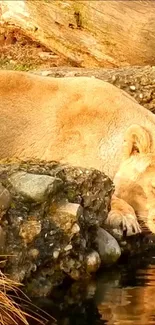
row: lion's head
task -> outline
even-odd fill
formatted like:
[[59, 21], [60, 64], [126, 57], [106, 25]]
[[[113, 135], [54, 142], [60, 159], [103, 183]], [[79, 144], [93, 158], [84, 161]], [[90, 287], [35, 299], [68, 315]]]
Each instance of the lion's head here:
[[127, 130], [124, 139], [123, 149], [122, 156], [122, 162], [118, 171], [114, 179], [115, 188], [116, 188], [115, 194], [120, 198], [124, 200], [132, 206], [137, 216], [142, 223], [153, 233], [155, 233], [155, 151], [153, 154], [153, 143], [149, 131], [142, 127], [138, 125], [131, 125]]

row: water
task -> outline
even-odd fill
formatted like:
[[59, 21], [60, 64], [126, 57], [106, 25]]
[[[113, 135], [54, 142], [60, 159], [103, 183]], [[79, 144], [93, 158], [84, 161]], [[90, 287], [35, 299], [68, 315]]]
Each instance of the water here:
[[[120, 325], [155, 325], [155, 256], [126, 261], [125, 265], [119, 265], [112, 270], [103, 270], [92, 280], [87, 283], [66, 283], [61, 287], [53, 292], [50, 299], [45, 298], [34, 301], [41, 307], [44, 308], [47, 312], [56, 317], [58, 325], [103, 325], [107, 324]], [[54, 324], [50, 320], [48, 324]]]
[[141, 268], [137, 270], [136, 275], [130, 270], [131, 273], [127, 272], [124, 276], [120, 274], [120, 279], [114, 277], [114, 280], [110, 279], [106, 284], [105, 281], [102, 277], [98, 280], [98, 284], [96, 292], [94, 296], [95, 303], [101, 316], [102, 320], [104, 320], [106, 324], [125, 325], [155, 324], [155, 264], [151, 264], [145, 269]]

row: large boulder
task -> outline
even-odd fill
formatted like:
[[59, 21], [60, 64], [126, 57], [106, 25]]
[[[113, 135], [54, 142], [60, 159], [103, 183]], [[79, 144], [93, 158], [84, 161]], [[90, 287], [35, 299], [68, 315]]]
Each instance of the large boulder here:
[[103, 173], [97, 170], [78, 168], [58, 164], [54, 162], [48, 163], [36, 161], [37, 162], [16, 162], [6, 162], [0, 165], [0, 203], [1, 217], [0, 240], [1, 255], [5, 255], [1, 262], [1, 266], [6, 273], [14, 280], [27, 283], [27, 289], [31, 294], [36, 295], [44, 296], [49, 294], [53, 286], [61, 283], [64, 277], [68, 276], [75, 280], [83, 277], [88, 276], [97, 271], [101, 264], [110, 264], [116, 261], [120, 255], [120, 250], [118, 245], [115, 259], [114, 256], [114, 250], [111, 246], [116, 246], [116, 241], [112, 238], [109, 254], [104, 247], [104, 242], [106, 246], [105, 234], [99, 229], [103, 225], [110, 208], [110, 202], [114, 187], [112, 181]]

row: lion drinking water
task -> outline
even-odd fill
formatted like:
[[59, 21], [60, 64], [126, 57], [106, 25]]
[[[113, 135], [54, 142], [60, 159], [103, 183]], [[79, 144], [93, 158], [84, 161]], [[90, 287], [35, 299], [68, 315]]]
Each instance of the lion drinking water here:
[[37, 158], [47, 160], [56, 160], [60, 162], [88, 168], [92, 167], [105, 172], [114, 181], [115, 189], [111, 204], [111, 210], [108, 216], [107, 223], [125, 230], [128, 236], [141, 231], [137, 218], [138, 217], [144, 221], [151, 232], [155, 233], [155, 120], [155, 116], [137, 103], [134, 99], [121, 90], [106, 82], [93, 78], [82, 77], [76, 78], [49, 78], [21, 72], [7, 71], [0, 71], [0, 159], [17, 157], [22, 159]]

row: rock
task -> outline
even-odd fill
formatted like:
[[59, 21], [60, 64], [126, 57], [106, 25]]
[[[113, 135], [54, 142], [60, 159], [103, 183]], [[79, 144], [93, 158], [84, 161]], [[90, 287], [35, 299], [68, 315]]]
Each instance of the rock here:
[[119, 245], [114, 237], [105, 230], [102, 228], [98, 228], [97, 233], [96, 241], [95, 241], [98, 248], [98, 252], [101, 259], [102, 264], [112, 264], [116, 262], [119, 258], [121, 254], [121, 250]]
[[32, 161], [10, 161], [0, 164], [0, 183], [10, 196], [11, 200], [10, 204], [4, 212], [1, 222], [0, 243], [3, 248], [3, 255], [6, 255], [5, 265], [3, 270], [13, 279], [18, 282], [24, 282], [28, 294], [35, 296], [48, 295], [54, 286], [61, 284], [66, 276], [76, 280], [87, 277], [92, 273], [97, 271], [101, 263], [99, 254], [93, 247], [97, 229], [103, 223], [107, 216], [109, 210], [111, 197], [114, 187], [112, 181], [103, 173], [97, 170], [73, 167], [68, 165], [64, 165], [54, 162]]
[[46, 70], [42, 72], [42, 76], [48, 76], [50, 73], [51, 72]]
[[76, 223], [75, 223], [72, 228], [71, 230], [72, 234], [74, 234], [79, 233], [80, 229], [79, 225]]
[[[33, 161], [7, 161], [0, 164], [0, 175], [1, 193], [6, 195], [8, 199], [1, 221], [0, 230], [0, 254], [5, 255], [5, 263], [1, 263], [4, 272], [17, 282], [24, 282], [26, 292], [32, 296], [38, 296], [49, 295], [54, 286], [62, 284], [65, 277], [69, 277], [75, 280], [86, 278], [98, 270], [101, 264], [112, 264], [120, 257], [120, 249], [116, 240], [102, 228], [109, 211], [111, 198], [114, 188], [112, 181], [103, 173], [97, 170], [73, 167], [55, 162]], [[126, 238], [124, 242], [120, 241], [121, 249], [124, 254], [143, 252], [151, 245], [151, 250], [155, 245], [155, 241], [151, 238], [141, 246], [140, 237], [132, 236], [133, 238]]]
[[57, 250], [56, 249], [53, 253], [54, 260], [55, 258], [56, 260], [59, 256], [60, 252]]
[[34, 260], [38, 257], [39, 253], [40, 252], [36, 249], [31, 249], [29, 252], [29, 254]]
[[70, 234], [72, 233], [73, 235], [78, 232], [79, 232], [80, 228], [78, 224], [75, 222], [77, 222], [79, 217], [82, 215], [83, 211], [82, 205], [74, 203], [70, 203], [67, 201], [64, 202], [60, 203], [57, 206], [54, 202], [50, 207], [51, 218], [59, 228], [63, 229], [64, 232], [67, 233], [69, 232]]
[[11, 203], [11, 196], [8, 190], [0, 183], [0, 211], [7, 210], [9, 207]]
[[91, 253], [87, 255], [86, 260], [87, 270], [89, 273], [93, 273], [97, 271], [98, 270], [101, 263], [101, 260], [99, 255], [96, 251], [92, 251]]
[[70, 275], [73, 280], [79, 280], [80, 278], [80, 272], [78, 270], [75, 270], [71, 271]]
[[[79, 219], [80, 220], [79, 224], [82, 231], [83, 224], [88, 227], [86, 228], [102, 225], [106, 218], [108, 212], [107, 207], [110, 207], [109, 190], [112, 194], [114, 189], [112, 181], [103, 173], [97, 170], [91, 169], [76, 168], [67, 166], [63, 166], [65, 167], [59, 171], [59, 169], [55, 170], [53, 169], [54, 173], [50, 174], [59, 178], [63, 178], [65, 181], [65, 191], [68, 201], [71, 202], [82, 204], [83, 209], [83, 213]], [[85, 183], [85, 178], [87, 180]], [[91, 232], [90, 235], [91, 238]]]
[[0, 255], [3, 255], [4, 254], [5, 244], [5, 233], [0, 225]]
[[72, 249], [74, 247], [70, 244], [68, 245], [63, 249], [66, 251], [66, 252]]
[[32, 200], [36, 202], [43, 202], [48, 196], [50, 190], [50, 193], [54, 194], [55, 192], [62, 183], [61, 179], [54, 178], [50, 176], [44, 175], [37, 175], [24, 172], [17, 172], [12, 175], [9, 179], [10, 182], [16, 191], [18, 193], [22, 195], [28, 199]]
[[55, 54], [52, 53], [54, 52], [39, 52], [38, 55], [42, 60], [47, 60], [48, 59], [55, 58], [58, 56]]
[[131, 91], [135, 91], [136, 89], [137, 88], [133, 85], [131, 85], [130, 88]]
[[39, 235], [41, 231], [41, 223], [36, 217], [32, 216], [33, 217], [29, 217], [27, 221], [23, 223], [20, 229], [19, 234], [23, 239], [25, 243], [26, 244], [31, 243], [37, 235]]

